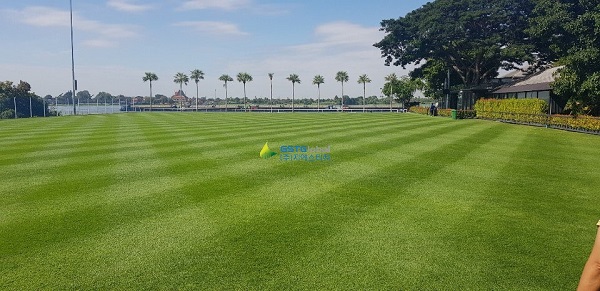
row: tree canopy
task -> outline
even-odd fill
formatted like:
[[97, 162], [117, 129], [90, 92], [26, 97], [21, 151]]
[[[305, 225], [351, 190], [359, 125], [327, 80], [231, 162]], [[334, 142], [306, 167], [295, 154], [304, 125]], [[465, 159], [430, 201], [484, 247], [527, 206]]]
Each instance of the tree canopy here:
[[499, 0], [491, 1], [469, 0], [439, 0], [430, 2], [400, 18], [381, 21], [382, 29], [387, 35], [374, 46], [380, 49], [387, 65], [405, 66], [433, 62], [440, 63], [454, 71], [465, 86], [476, 86], [497, 76], [499, 68], [509, 69], [526, 61], [533, 61], [532, 46], [527, 40], [525, 30], [528, 26], [528, 18], [531, 14], [534, 6], [531, 0]]
[[0, 82], [0, 118], [15, 118], [15, 107], [16, 109], [16, 116], [20, 118], [23, 117], [37, 116], [39, 117], [49, 115], [48, 107], [41, 97], [30, 91], [31, 87], [29, 83], [21, 81], [16, 86], [10, 81]]
[[189, 77], [186, 74], [179, 72], [174, 76], [174, 82], [179, 84], [181, 93], [183, 94], [182, 88], [183, 84], [187, 85], [189, 81]]
[[552, 86], [555, 93], [568, 99], [567, 108], [574, 113], [600, 114], [600, 2], [585, 0], [564, 0], [560, 1], [552, 0], [539, 0], [535, 9], [530, 28], [528, 31], [539, 50], [539, 54], [543, 61], [549, 63], [557, 61], [566, 66], [559, 73], [558, 77]]

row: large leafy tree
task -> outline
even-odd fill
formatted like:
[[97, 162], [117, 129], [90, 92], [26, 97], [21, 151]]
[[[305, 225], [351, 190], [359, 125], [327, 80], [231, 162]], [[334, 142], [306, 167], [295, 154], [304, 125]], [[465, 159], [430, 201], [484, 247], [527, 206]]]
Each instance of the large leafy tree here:
[[239, 82], [243, 83], [244, 93], [244, 109], [246, 112], [247, 108], [247, 103], [246, 88], [246, 84], [247, 82], [251, 82], [253, 79], [253, 77], [248, 73], [244, 72], [240, 72], [239, 74], [238, 72], [237, 78], [238, 82]]
[[142, 77], [143, 82], [149, 81], [150, 89], [150, 111], [152, 111], [152, 104], [153, 104], [152, 100], [153, 96], [152, 91], [152, 81], [156, 81], [158, 80], [158, 76], [155, 73], [151, 72], [145, 72], [145, 74], [143, 78]]
[[195, 81], [197, 91], [196, 98], [195, 110], [198, 111], [198, 107], [199, 91], [198, 85], [199, 81], [204, 79], [204, 72], [198, 69], [194, 69], [196, 70], [191, 71], [190, 76], [191, 79]]
[[91, 101], [92, 97], [92, 96], [88, 90], [81, 90], [83, 91], [78, 91], [76, 94], [76, 98], [82, 103]]
[[555, 93], [568, 100], [567, 107], [574, 114], [584, 113], [596, 115], [600, 114], [600, 2], [587, 0], [539, 0], [534, 11], [535, 15], [531, 21], [531, 27], [528, 31], [537, 47], [540, 57], [547, 62], [553, 62], [558, 61], [566, 66], [559, 72], [559, 76], [552, 85]]
[[426, 4], [420, 8], [409, 13], [404, 17], [381, 21], [382, 29], [387, 35], [379, 42], [375, 44], [381, 51], [387, 65], [393, 64], [397, 66], [418, 65], [432, 61], [439, 61], [456, 72], [465, 87], [473, 87], [497, 76], [499, 68], [509, 69], [526, 61], [533, 61], [532, 45], [527, 42], [527, 36], [524, 31], [528, 26], [528, 21], [534, 6], [531, 0], [496, 0], [492, 1], [470, 0], [437, 0]]
[[367, 83], [371, 83], [371, 80], [366, 74], [362, 74], [364, 75], [359, 76], [358, 83], [363, 85], [363, 112], [365, 111], [366, 101], [366, 85]]
[[318, 92], [317, 107], [317, 111], [319, 111], [320, 105], [321, 93], [320, 89], [320, 85], [324, 83], [324, 77], [321, 75], [317, 75], [313, 78], [313, 82], [312, 83], [318, 87]]
[[344, 83], [349, 81], [349, 77], [346, 71], [337, 71], [335, 79], [336, 81], [341, 83], [342, 92], [341, 99], [341, 107], [343, 111], [344, 99]]
[[407, 108], [410, 101], [413, 97], [416, 90], [422, 88], [422, 84], [420, 79], [412, 79], [407, 76], [402, 76], [395, 84], [394, 90], [396, 93], [397, 98], [396, 100], [403, 105], [403, 108]]
[[0, 82], [0, 118], [29, 117], [37, 116], [39, 117], [46, 116], [49, 114], [47, 105], [42, 98], [31, 92], [31, 87], [28, 82], [21, 81], [16, 86], [10, 81], [6, 81], [4, 82]]
[[232, 80], [234, 79], [230, 76], [226, 74], [224, 74], [219, 77], [219, 80], [224, 82], [225, 92], [225, 109], [227, 112], [228, 100], [228, 82], [234, 81]]
[[301, 83], [301, 81], [298, 75], [296, 74], [290, 74], [286, 79], [292, 82], [293, 87], [292, 104], [292, 112], [294, 112], [294, 108], [295, 92], [295, 83]]
[[[410, 72], [410, 77], [414, 80], [420, 80], [421, 84], [420, 90], [422, 90], [425, 96], [438, 100], [443, 98], [445, 93], [443, 89], [453, 89], [451, 88], [459, 89], [463, 88], [462, 81], [459, 76], [454, 70], [450, 70], [444, 63], [443, 61], [432, 59], [426, 63]], [[450, 75], [449, 81], [448, 79], [448, 75]]]
[[[108, 100], [112, 100], [114, 98], [110, 93], [104, 92], [100, 92], [93, 98], [97, 101], [95, 102], [100, 102], [100, 99], [102, 103], [106, 103]], [[79, 94], [79, 93], [80, 92], [76, 93]]]

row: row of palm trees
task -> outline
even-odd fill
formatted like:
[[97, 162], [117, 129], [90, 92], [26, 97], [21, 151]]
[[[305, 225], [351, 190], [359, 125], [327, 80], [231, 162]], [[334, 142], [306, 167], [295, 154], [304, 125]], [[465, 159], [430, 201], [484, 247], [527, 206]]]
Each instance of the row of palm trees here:
[[[180, 92], [183, 92], [182, 89], [183, 84], [187, 85], [190, 79], [195, 81], [196, 85], [196, 111], [198, 108], [198, 85], [199, 81], [204, 79], [204, 73], [200, 70], [196, 69], [191, 72], [189, 78], [186, 74], [179, 72], [174, 76], [174, 82], [180, 85]], [[245, 72], [239, 72], [236, 78], [238, 82], [243, 83], [244, 89], [244, 110], [247, 110], [247, 106], [246, 83], [253, 81], [253, 76]], [[346, 71], [340, 71], [336, 73], [335, 80], [341, 83], [342, 95], [341, 108], [343, 108], [344, 84], [349, 81], [349, 77]], [[149, 81], [150, 87], [150, 110], [152, 110], [152, 81], [158, 81], [158, 76], [154, 73], [147, 71], [142, 79], [144, 82]], [[294, 112], [295, 88], [296, 83], [300, 84], [301, 82], [300, 77], [296, 74], [290, 74], [286, 79], [292, 82], [292, 87], [293, 91], [292, 98], [292, 112]], [[321, 94], [320, 85], [325, 83], [325, 78], [321, 75], [316, 75], [313, 79], [312, 84], [317, 85], [318, 91], [317, 108], [320, 108], [320, 104]], [[228, 82], [232, 82], [234, 80], [231, 76], [224, 74], [219, 77], [220, 81], [224, 82], [225, 94], [225, 107], [227, 110], [228, 102]], [[365, 74], [359, 76], [357, 83], [363, 84], [363, 96], [366, 96], [366, 84], [371, 82], [371, 79]], [[273, 83], [274, 73], [267, 73], [270, 80], [270, 94], [271, 104], [273, 104]], [[386, 77], [386, 81], [393, 82], [398, 79], [394, 73]], [[365, 98], [363, 98], [363, 104]]]

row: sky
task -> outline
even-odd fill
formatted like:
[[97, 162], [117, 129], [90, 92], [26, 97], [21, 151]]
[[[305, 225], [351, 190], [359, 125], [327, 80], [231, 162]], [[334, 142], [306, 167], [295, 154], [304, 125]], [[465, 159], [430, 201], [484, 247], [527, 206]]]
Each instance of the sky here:
[[[344, 94], [353, 97], [363, 96], [363, 86], [357, 82], [359, 75], [367, 74], [372, 81], [367, 87], [367, 96], [380, 95], [385, 76], [391, 73], [404, 76], [409, 72], [401, 67], [385, 66], [379, 50], [371, 45], [385, 37], [379, 29], [381, 20], [401, 17], [425, 4], [425, 0], [404, 1], [376, 0], [365, 1], [295, 0], [271, 1], [261, 0], [72, 0], [73, 12], [75, 74], [78, 83], [78, 91], [87, 90], [94, 96], [101, 91], [115, 95], [136, 96], [149, 96], [149, 84], [142, 81], [145, 72], [154, 72], [160, 80], [153, 82], [153, 94], [173, 95], [180, 86], [173, 81], [175, 73], [181, 72], [189, 75], [193, 69], [203, 70], [206, 78], [199, 83], [199, 96], [225, 98], [223, 83], [217, 79], [224, 73], [234, 78], [240, 72], [248, 72], [254, 80], [246, 85], [248, 98], [270, 96], [270, 82], [267, 73], [274, 73], [273, 98], [287, 98], [292, 96], [292, 83], [285, 78], [292, 74], [298, 74], [302, 82], [295, 85], [295, 98], [317, 98], [317, 87], [311, 83], [315, 75], [323, 75], [326, 82], [320, 86], [322, 99], [341, 95], [341, 84], [334, 79], [337, 71], [346, 71], [351, 79], [344, 86]], [[27, 81], [38, 96], [57, 95], [69, 91], [72, 86], [71, 77], [70, 9], [68, 0], [0, 0], [0, 26], [3, 34], [0, 43], [0, 81]], [[243, 97], [243, 85], [236, 81], [228, 83], [228, 97]], [[196, 84], [192, 81], [182, 88], [189, 97], [196, 97]]]

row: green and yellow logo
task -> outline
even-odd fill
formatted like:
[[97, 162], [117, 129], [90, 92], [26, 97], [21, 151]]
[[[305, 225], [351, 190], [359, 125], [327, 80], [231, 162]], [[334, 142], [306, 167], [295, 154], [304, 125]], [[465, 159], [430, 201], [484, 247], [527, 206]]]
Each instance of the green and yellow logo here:
[[260, 152], [260, 157], [264, 159], [268, 159], [276, 155], [277, 155], [277, 153], [269, 149], [268, 144], [268, 142], [267, 141]]

